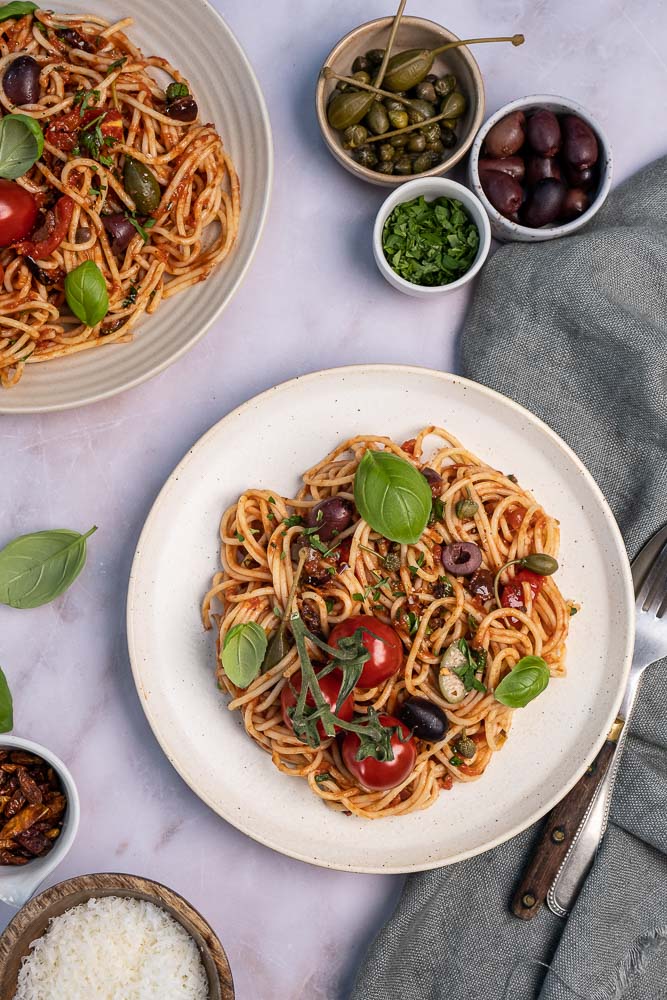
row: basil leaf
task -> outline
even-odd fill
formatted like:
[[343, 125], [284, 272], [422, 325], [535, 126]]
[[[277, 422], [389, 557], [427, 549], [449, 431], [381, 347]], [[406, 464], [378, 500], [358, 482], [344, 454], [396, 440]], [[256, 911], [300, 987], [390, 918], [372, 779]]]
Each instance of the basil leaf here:
[[495, 690], [495, 699], [503, 704], [513, 708], [524, 707], [546, 689], [550, 678], [549, 668], [544, 660], [537, 656], [528, 656], [521, 659], [514, 667], [510, 673], [505, 676]]
[[368, 450], [364, 455], [356, 472], [354, 484], [355, 503], [362, 517], [373, 529], [392, 541], [413, 545], [418, 541], [427, 523], [430, 514], [432, 497], [430, 486], [424, 476], [409, 462], [391, 453]]
[[6, 677], [0, 667], [0, 733], [10, 732], [13, 727], [13, 702], [12, 697]]
[[85, 565], [87, 552], [86, 539], [98, 529], [94, 527], [85, 535], [69, 530], [53, 530], [24, 535], [9, 543], [0, 553], [0, 603], [19, 609], [35, 608], [50, 602], [66, 590], [75, 580]]
[[247, 688], [254, 679], [259, 675], [268, 644], [266, 634], [263, 628], [253, 621], [234, 626], [226, 635], [221, 658], [223, 667], [228, 678], [239, 688]]
[[65, 279], [65, 292], [69, 307], [81, 322], [90, 327], [96, 326], [107, 314], [109, 307], [109, 299], [105, 280], [98, 266], [92, 260], [88, 260], [68, 273]]
[[23, 114], [10, 114], [0, 119], [0, 177], [7, 179], [15, 179], [24, 175], [42, 155], [44, 144], [44, 136], [40, 125], [35, 119]]
[[32, 13], [38, 9], [38, 5], [32, 2], [21, 2], [21, 0], [14, 0], [0, 8], [0, 22], [4, 21], [11, 18], [19, 18]]

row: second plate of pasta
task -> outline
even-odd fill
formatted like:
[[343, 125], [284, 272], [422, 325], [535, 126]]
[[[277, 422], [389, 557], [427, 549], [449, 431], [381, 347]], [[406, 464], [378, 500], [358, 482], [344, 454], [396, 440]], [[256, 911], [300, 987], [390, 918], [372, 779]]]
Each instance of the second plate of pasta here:
[[454, 376], [418, 369], [374, 366], [318, 373], [273, 389], [226, 417], [197, 444], [168, 481], [147, 522], [136, 554], [128, 602], [128, 630], [133, 668], [144, 711], [171, 761], [200, 796], [237, 827], [284, 853], [325, 866], [362, 871], [408, 871], [443, 865], [489, 848], [520, 831], [549, 809], [577, 779], [596, 751], [615, 713], [628, 666], [632, 635], [632, 592], [628, 564], [617, 527], [597, 487], [573, 454], [549, 429], [508, 399]]

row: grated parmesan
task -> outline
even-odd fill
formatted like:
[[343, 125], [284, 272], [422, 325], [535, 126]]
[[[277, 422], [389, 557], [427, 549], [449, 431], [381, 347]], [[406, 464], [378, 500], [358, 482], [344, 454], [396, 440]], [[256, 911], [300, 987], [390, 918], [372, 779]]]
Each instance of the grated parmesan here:
[[30, 953], [23, 959], [18, 978], [18, 989], [13, 1000], [207, 1000], [209, 993], [207, 976], [196, 944], [186, 930], [163, 909], [151, 903], [133, 898], [104, 897], [94, 898], [52, 919], [44, 935], [32, 943]]

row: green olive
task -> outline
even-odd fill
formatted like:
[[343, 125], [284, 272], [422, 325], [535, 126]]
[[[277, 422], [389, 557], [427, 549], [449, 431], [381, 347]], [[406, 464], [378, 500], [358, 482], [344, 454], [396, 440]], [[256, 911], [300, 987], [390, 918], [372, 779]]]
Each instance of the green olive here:
[[368, 72], [371, 68], [372, 65], [368, 57], [364, 56], [358, 56], [354, 61], [352, 65], [352, 73], [363, 72]]
[[437, 96], [441, 98], [446, 97], [455, 91], [457, 84], [456, 77], [452, 74], [447, 74], [437, 81], [434, 85], [434, 90]]
[[361, 83], [367, 84], [371, 84], [371, 77], [369, 73], [365, 71], [358, 71], [353, 73], [353, 79], [354, 79]]
[[366, 145], [358, 148], [353, 153], [354, 159], [362, 166], [370, 168], [374, 168], [378, 162], [378, 158], [371, 146]]
[[356, 125], [350, 126], [343, 132], [343, 147], [346, 149], [353, 149], [365, 144], [368, 137], [368, 130], [362, 125]]
[[543, 553], [534, 553], [520, 560], [520, 566], [540, 576], [547, 576], [551, 575], [557, 571], [559, 567], [557, 560], [551, 556]]
[[465, 112], [467, 103], [464, 95], [457, 91], [455, 91], [447, 97], [443, 99], [440, 109], [440, 113], [444, 115], [445, 119], [454, 119], [459, 117]]
[[416, 99], [427, 101], [434, 105], [437, 101], [437, 97], [434, 85], [426, 79], [416, 86], [414, 91]]
[[408, 156], [402, 156], [394, 163], [394, 172], [398, 174], [405, 175], [412, 173], [412, 162]]
[[366, 52], [366, 57], [370, 63], [374, 66], [379, 66], [382, 62], [384, 58], [385, 53], [385, 49], [374, 49]]
[[391, 124], [394, 129], [398, 129], [405, 128], [409, 123], [408, 112], [404, 111], [395, 111], [389, 112], [388, 116]]
[[158, 209], [161, 199], [161, 192], [159, 184], [155, 176], [149, 168], [141, 162], [130, 157], [126, 157], [123, 176], [124, 188], [135, 204], [137, 211], [143, 215], [151, 215]]
[[396, 157], [396, 149], [388, 143], [380, 143], [378, 149], [378, 154], [380, 161], [385, 162], [393, 161]]
[[376, 135], [380, 135], [388, 131], [390, 127], [389, 117], [385, 108], [380, 102], [374, 101], [365, 119], [369, 129]]
[[327, 107], [327, 117], [330, 125], [336, 130], [343, 131], [350, 126], [357, 124], [364, 118], [374, 101], [374, 94], [363, 91], [349, 90], [345, 92], [336, 94]]
[[410, 152], [420, 153], [425, 150], [427, 142], [426, 137], [421, 132], [417, 132], [410, 135], [408, 140], [407, 147]]
[[409, 138], [409, 134], [397, 134], [399, 135], [392, 136], [389, 140], [390, 145], [396, 149], [403, 149], [407, 145]]

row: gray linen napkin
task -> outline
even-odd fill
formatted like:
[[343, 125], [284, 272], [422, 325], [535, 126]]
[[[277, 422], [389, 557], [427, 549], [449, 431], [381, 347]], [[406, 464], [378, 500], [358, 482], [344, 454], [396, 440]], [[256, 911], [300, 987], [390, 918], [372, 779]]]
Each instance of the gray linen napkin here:
[[[572, 446], [595, 477], [617, 516], [631, 557], [667, 519], [667, 157], [647, 167], [616, 190], [590, 225], [570, 238], [539, 244], [504, 245], [485, 267], [461, 336], [462, 373], [515, 399], [542, 418]], [[613, 798], [611, 821], [593, 869], [567, 922], [545, 910], [530, 923], [511, 917], [507, 905], [540, 825], [482, 856], [443, 869], [409, 877], [397, 909], [376, 940], [358, 976], [352, 1000], [617, 1000], [665, 1000], [667, 996], [667, 660], [647, 670]]]

